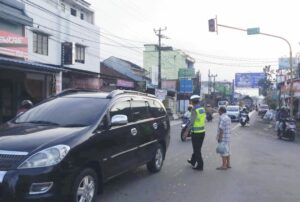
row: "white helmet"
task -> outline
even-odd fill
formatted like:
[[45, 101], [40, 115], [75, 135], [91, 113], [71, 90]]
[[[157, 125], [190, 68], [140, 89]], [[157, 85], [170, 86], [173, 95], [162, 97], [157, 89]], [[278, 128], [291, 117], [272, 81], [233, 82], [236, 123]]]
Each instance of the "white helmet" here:
[[201, 97], [198, 95], [192, 95], [190, 98], [190, 100], [200, 100]]

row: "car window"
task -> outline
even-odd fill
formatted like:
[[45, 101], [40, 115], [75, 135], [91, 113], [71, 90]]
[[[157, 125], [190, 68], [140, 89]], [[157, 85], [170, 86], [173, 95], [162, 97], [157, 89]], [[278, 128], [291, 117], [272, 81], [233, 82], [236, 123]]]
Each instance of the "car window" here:
[[154, 100], [149, 100], [150, 110], [152, 116], [154, 117], [158, 117], [165, 116], [166, 114], [164, 109], [158, 101]]
[[110, 101], [106, 99], [88, 98], [83, 98], [75, 97], [71, 98], [61, 97], [46, 102], [37, 106], [26, 112], [20, 116], [14, 121], [17, 123], [34, 123], [55, 124], [67, 127], [86, 126], [90, 125], [99, 120], [99, 119], [106, 109], [109, 102]]
[[149, 111], [149, 106], [148, 102], [144, 101], [134, 100], [132, 101], [131, 102], [131, 107], [132, 111], [133, 121], [137, 121], [149, 118], [151, 117], [151, 115]]
[[128, 118], [129, 123], [131, 120], [131, 116], [130, 101], [122, 101], [120, 102], [116, 102], [118, 103], [114, 104], [110, 111], [110, 118], [111, 118], [115, 115], [126, 115]]

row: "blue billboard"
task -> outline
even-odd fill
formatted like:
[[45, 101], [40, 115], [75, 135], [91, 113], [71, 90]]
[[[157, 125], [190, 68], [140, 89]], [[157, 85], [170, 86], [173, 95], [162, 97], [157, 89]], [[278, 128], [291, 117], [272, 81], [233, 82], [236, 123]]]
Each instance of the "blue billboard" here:
[[179, 88], [180, 93], [192, 93], [193, 91], [193, 82], [192, 80], [184, 79], [180, 79], [180, 83], [179, 81], [180, 85]]
[[260, 87], [258, 85], [259, 80], [264, 79], [265, 77], [265, 73], [236, 73], [235, 76], [235, 86], [238, 88], [256, 88]]

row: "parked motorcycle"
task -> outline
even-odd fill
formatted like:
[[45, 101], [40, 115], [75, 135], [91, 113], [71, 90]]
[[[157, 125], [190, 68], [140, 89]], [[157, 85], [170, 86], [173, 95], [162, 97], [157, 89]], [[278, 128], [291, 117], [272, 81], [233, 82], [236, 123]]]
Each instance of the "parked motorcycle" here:
[[192, 122], [188, 119], [183, 119], [183, 122], [181, 126], [182, 130], [181, 129], [180, 137], [182, 141], [186, 141], [187, 139], [187, 138], [191, 137], [191, 130], [188, 129], [191, 123]]
[[243, 111], [240, 115], [240, 124], [244, 127], [248, 122], [248, 114], [247, 113], [243, 113]]
[[279, 139], [286, 138], [290, 140], [290, 141], [294, 141], [295, 140], [296, 132], [296, 125], [295, 120], [291, 118], [287, 118], [286, 120], [285, 118], [285, 127], [283, 127], [283, 122], [281, 121], [278, 128], [277, 133]]
[[213, 117], [211, 113], [206, 113], [206, 119], [208, 122], [212, 121]]

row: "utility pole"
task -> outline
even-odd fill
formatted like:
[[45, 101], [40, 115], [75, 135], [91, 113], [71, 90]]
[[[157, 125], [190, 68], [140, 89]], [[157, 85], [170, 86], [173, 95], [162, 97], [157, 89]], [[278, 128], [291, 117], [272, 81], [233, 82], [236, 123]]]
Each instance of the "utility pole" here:
[[211, 92], [211, 79], [210, 70], [209, 68], [208, 75], [208, 93], [210, 96]]
[[161, 32], [167, 30], [167, 27], [163, 28], [164, 29], [160, 28], [158, 30], [154, 29], [155, 34], [158, 36], [158, 89], [161, 89], [161, 39], [163, 38], [167, 38], [167, 37], [161, 34]]
[[215, 95], [215, 78], [219, 75], [215, 74], [212, 74], [211, 76], [213, 79], [213, 92]]

